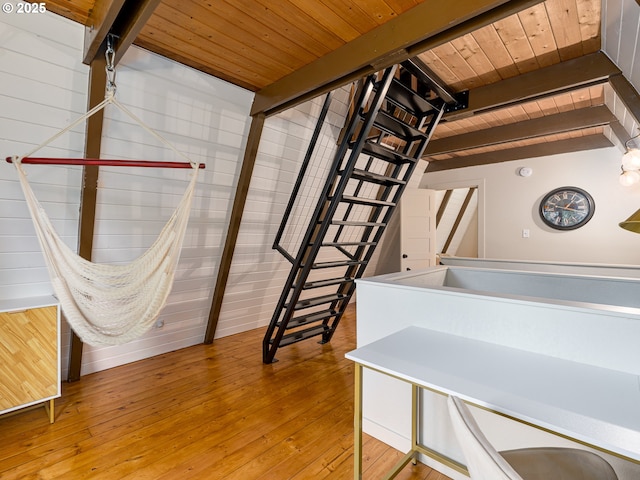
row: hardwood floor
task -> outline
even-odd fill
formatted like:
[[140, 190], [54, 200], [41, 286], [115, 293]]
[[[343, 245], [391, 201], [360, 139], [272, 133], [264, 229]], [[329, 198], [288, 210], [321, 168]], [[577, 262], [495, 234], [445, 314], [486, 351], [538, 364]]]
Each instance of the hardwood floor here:
[[[322, 346], [311, 340], [280, 349], [275, 364], [263, 365], [261, 359], [261, 344], [264, 328], [216, 340], [212, 345], [199, 345], [83, 377], [79, 382], [64, 384], [62, 397], [56, 400], [56, 422], [50, 426], [43, 407], [0, 418], [0, 478], [4, 479], [219, 479], [232, 480], [335, 479], [353, 479], [353, 365], [343, 355], [355, 347], [355, 309], [350, 307], [332, 341]], [[364, 453], [365, 479], [377, 479], [401, 457], [401, 453], [365, 434]], [[448, 480], [443, 475], [419, 463], [408, 466], [397, 479]]]

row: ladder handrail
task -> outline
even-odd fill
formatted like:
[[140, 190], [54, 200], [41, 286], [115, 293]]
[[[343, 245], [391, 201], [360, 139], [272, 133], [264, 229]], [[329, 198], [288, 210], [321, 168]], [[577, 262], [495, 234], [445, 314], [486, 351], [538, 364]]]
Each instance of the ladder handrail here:
[[279, 244], [287, 224], [296, 199], [300, 189], [312, 156], [314, 151], [331, 102], [332, 94], [330, 91], [326, 96], [309, 145], [302, 164], [295, 184], [284, 212], [282, 220], [275, 238], [273, 244], [272, 248], [277, 250], [285, 256], [289, 261], [293, 263], [293, 257]]
[[[297, 253], [292, 267], [286, 280], [285, 285], [294, 285], [294, 279], [299, 273], [294, 267], [302, 263], [304, 252], [304, 247], [308, 242], [311, 235], [313, 221], [307, 230], [305, 236]], [[268, 348], [268, 341], [272, 336], [276, 328], [273, 318], [267, 329], [263, 342], [263, 363], [270, 363], [273, 359], [275, 352], [267, 352]], [[369, 76], [360, 88], [358, 94], [358, 104], [363, 103], [364, 99], [368, 97], [369, 93], [373, 88], [373, 81]], [[350, 138], [355, 131], [358, 123], [357, 118], [360, 112], [355, 112], [348, 121], [348, 125], [344, 132], [346, 138]], [[330, 170], [334, 170], [337, 168], [336, 164], [339, 163], [346, 152], [348, 142], [343, 141], [334, 156], [333, 164]], [[283, 309], [287, 296], [284, 291], [279, 299], [274, 312], [279, 312]], [[280, 328], [273, 339], [274, 344], [278, 345], [282, 338], [284, 331]], [[330, 186], [327, 181], [319, 198], [325, 198]], [[319, 215], [320, 209], [320, 201], [313, 212], [312, 219], [316, 219]], [[294, 304], [299, 296], [300, 292], [293, 292], [293, 298], [289, 299]], [[304, 269], [308, 271], [308, 266]], [[302, 275], [307, 275], [306, 271]], [[271, 357], [267, 359], [267, 354]]]

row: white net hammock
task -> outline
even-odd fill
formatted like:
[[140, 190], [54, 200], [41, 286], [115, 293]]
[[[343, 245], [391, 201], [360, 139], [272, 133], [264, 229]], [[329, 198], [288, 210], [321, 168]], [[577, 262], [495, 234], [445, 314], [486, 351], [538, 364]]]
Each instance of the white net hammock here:
[[[163, 307], [171, 290], [188, 221], [197, 179], [198, 165], [192, 162], [192, 177], [179, 204], [153, 244], [147, 251], [131, 263], [114, 265], [93, 263], [77, 255], [62, 241], [42, 206], [36, 198], [21, 164], [21, 159], [30, 155], [109, 103], [114, 103], [145, 128], [150, 130], [111, 96], [95, 108], [44, 144], [23, 157], [13, 159], [16, 169], [45, 259], [53, 288], [69, 324], [82, 341], [91, 345], [116, 345], [125, 343], [140, 336], [153, 326]], [[150, 132], [166, 143], [156, 132]]]

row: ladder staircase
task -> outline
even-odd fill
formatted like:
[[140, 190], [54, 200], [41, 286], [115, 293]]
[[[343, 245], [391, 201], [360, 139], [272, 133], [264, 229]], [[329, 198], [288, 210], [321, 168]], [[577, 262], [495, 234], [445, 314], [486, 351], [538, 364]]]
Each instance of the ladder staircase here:
[[[329, 343], [355, 290], [355, 280], [361, 277], [426, 146], [443, 113], [450, 109], [464, 108], [463, 101], [447, 94], [416, 58], [369, 76], [361, 82], [355, 97], [355, 108], [345, 127], [329, 173], [296, 256], [292, 256], [279, 245], [280, 232], [274, 246], [293, 264], [263, 341], [263, 362], [267, 364], [275, 362], [276, 349], [320, 335], [320, 343]], [[296, 195], [330, 100], [328, 96], [292, 197]], [[283, 224], [290, 211], [290, 202]]]

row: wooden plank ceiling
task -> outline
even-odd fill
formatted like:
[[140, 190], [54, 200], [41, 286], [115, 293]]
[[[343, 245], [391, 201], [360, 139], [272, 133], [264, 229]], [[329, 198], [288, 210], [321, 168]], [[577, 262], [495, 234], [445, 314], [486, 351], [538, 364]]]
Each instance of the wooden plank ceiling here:
[[[290, 105], [377, 68], [417, 55], [454, 92], [470, 90], [470, 102], [484, 94], [485, 104], [479, 108], [448, 115], [436, 130], [427, 158], [431, 169], [438, 170], [565, 151], [611, 145], [603, 135], [605, 126], [616, 120], [599, 106], [604, 104], [604, 84], [609, 76], [620, 72], [607, 64], [600, 51], [600, 0], [495, 1], [387, 0], [146, 0], [153, 8], [135, 30], [134, 44], [255, 92], [258, 103], [283, 85], [301, 85], [299, 92], [289, 93], [278, 105]], [[132, 0], [48, 0], [47, 9], [85, 25], [89, 36], [99, 27], [94, 24], [107, 16], [123, 13]], [[328, 59], [340, 65], [352, 57], [354, 64], [314, 82], [308, 78], [326, 69]], [[530, 93], [531, 85], [541, 85], [552, 79], [556, 84]], [[568, 78], [577, 71], [583, 72], [579, 79]], [[452, 9], [457, 21], [445, 18]], [[405, 39], [403, 35], [415, 36], [415, 42]], [[368, 55], [369, 65], [359, 59]], [[424, 23], [424, 36], [419, 30]]]
[[[506, 79], [513, 78], [600, 51], [600, 0], [548, 0], [418, 55], [453, 91], [470, 90], [493, 84], [498, 85]], [[553, 118], [564, 112], [579, 110], [587, 111], [604, 104], [604, 85], [601, 83], [560, 93], [495, 109], [466, 118], [442, 123], [436, 130], [433, 140], [480, 131], [482, 136], [501, 126], [516, 124], [523, 126], [520, 140], [508, 141], [512, 137], [504, 136], [504, 141], [472, 147], [448, 153], [430, 156], [431, 169], [441, 169], [435, 162], [458, 158], [452, 165], [464, 166], [468, 164], [487, 163], [501, 159], [508, 160], [534, 154], [525, 152], [540, 151], [543, 155], [546, 149], [536, 149], [535, 145], [558, 142], [572, 145], [571, 149], [586, 148], [600, 143], [591, 137], [598, 136], [604, 146], [608, 143], [602, 136], [604, 127], [584, 125], [577, 121], [568, 131], [566, 121], [557, 122], [557, 133], [543, 131], [533, 136], [530, 119], [549, 117], [544, 123], [551, 126]], [[509, 149], [515, 156], [503, 156], [490, 153]], [[588, 137], [584, 143], [566, 140]], [[459, 159], [466, 156], [472, 156], [468, 163]], [[608, 120], [603, 120], [603, 124], [616, 120], [612, 117]]]

